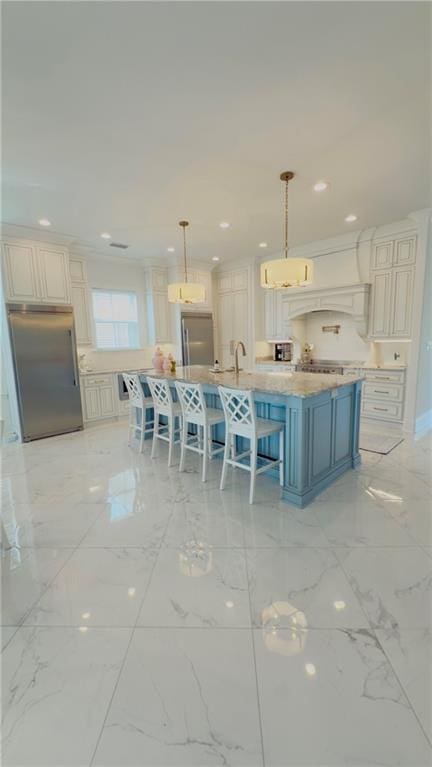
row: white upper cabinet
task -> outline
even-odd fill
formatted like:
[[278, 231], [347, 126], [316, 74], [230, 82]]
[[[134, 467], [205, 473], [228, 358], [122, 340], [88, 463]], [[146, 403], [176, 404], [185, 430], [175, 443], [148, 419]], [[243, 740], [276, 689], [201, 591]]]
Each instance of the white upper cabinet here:
[[71, 293], [67, 251], [63, 249], [34, 242], [7, 241], [3, 242], [3, 263], [5, 276], [6, 294], [6, 300], [58, 304], [69, 304], [71, 300]]
[[416, 250], [416, 236], [412, 235], [392, 241], [375, 244], [372, 256], [372, 296], [369, 334], [371, 338], [409, 338], [411, 334], [411, 326]]
[[69, 268], [71, 280], [71, 301], [74, 312], [75, 330], [77, 343], [79, 346], [92, 344], [92, 323], [90, 311], [90, 296], [88, 287], [87, 274], [85, 260], [77, 256], [71, 255], [69, 262]]
[[243, 368], [249, 368], [252, 357], [250, 345], [249, 322], [250, 318], [249, 307], [249, 273], [247, 268], [219, 274], [217, 283], [218, 295], [218, 350], [219, 360], [224, 367], [232, 365], [233, 359], [230, 349], [230, 342], [241, 340], [246, 344], [247, 358], [240, 357], [240, 362]]
[[39, 283], [36, 252], [34, 247], [30, 245], [22, 245], [5, 242], [3, 245], [3, 259], [5, 282], [6, 299], [10, 301], [39, 302], [41, 290]]
[[42, 293], [42, 301], [55, 304], [69, 304], [71, 300], [70, 283], [68, 265], [68, 256], [65, 251], [52, 248], [42, 247], [38, 247], [39, 271], [41, 281]]

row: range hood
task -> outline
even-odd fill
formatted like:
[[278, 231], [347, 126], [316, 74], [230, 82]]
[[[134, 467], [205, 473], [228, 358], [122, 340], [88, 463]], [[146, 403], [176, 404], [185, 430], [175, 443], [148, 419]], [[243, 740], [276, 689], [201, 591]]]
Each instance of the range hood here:
[[293, 333], [289, 323], [294, 319], [306, 314], [316, 311], [328, 311], [345, 313], [351, 316], [354, 321], [358, 334], [362, 337], [367, 336], [368, 326], [370, 283], [358, 283], [330, 288], [294, 290], [285, 295], [282, 303], [283, 307], [283, 324], [288, 336]]

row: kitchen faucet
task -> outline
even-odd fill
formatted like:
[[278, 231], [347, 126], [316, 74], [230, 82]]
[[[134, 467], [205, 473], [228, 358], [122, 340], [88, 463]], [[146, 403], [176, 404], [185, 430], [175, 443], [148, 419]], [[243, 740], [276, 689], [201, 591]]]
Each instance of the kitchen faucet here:
[[246, 351], [244, 343], [241, 341], [237, 341], [235, 344], [234, 350], [235, 364], [235, 371], [236, 375], [238, 375], [240, 371], [238, 359], [238, 353], [239, 347], [241, 348], [243, 356], [246, 356]]

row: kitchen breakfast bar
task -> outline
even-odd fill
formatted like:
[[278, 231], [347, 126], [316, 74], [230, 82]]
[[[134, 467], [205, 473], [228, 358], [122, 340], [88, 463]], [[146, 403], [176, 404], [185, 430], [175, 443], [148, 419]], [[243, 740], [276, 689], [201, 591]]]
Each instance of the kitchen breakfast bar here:
[[[360, 464], [359, 441], [360, 413], [362, 378], [355, 376], [295, 372], [283, 373], [228, 372], [214, 373], [207, 367], [202, 366], [178, 367], [175, 374], [157, 373], [153, 371], [139, 374], [146, 394], [150, 393], [146, 381], [147, 374], [167, 379], [173, 387], [176, 380], [202, 384], [207, 404], [211, 408], [223, 409], [217, 387], [221, 385], [242, 390], [252, 390], [258, 417], [283, 423], [285, 444], [284, 481], [282, 489], [282, 500], [301, 508], [306, 506], [324, 489], [330, 485], [343, 473]], [[275, 435], [260, 440], [257, 459], [277, 459], [279, 455], [279, 437]], [[224, 423], [214, 426], [213, 439], [224, 444]], [[237, 437], [236, 452], [240, 453], [248, 450], [248, 440]], [[270, 475], [278, 476], [277, 468], [268, 471]]]

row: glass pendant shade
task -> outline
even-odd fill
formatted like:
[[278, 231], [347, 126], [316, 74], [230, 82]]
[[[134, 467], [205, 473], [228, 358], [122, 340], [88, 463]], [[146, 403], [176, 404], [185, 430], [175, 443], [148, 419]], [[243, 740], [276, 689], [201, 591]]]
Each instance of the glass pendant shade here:
[[188, 221], [180, 221], [179, 224], [183, 230], [184, 260], [184, 282], [178, 283], [172, 283], [168, 285], [168, 302], [182, 304], [197, 304], [204, 303], [206, 299], [206, 290], [204, 285], [199, 283], [188, 282], [186, 248], [186, 237], [185, 230], [188, 225]]
[[205, 287], [203, 284], [186, 282], [174, 283], [168, 285], [168, 300], [170, 303], [191, 304], [205, 303], [206, 295]]
[[261, 287], [268, 289], [283, 289], [300, 287], [304, 287], [313, 283], [313, 261], [309, 259], [297, 258], [292, 258], [288, 257], [288, 187], [289, 181], [293, 179], [294, 175], [293, 171], [285, 171], [280, 175], [280, 179], [285, 183], [285, 257], [283, 258], [263, 262], [261, 266]]
[[289, 257], [265, 262], [261, 264], [261, 287], [271, 289], [278, 289], [299, 287], [303, 287], [312, 283], [313, 279], [313, 263], [310, 259], [292, 258]]

